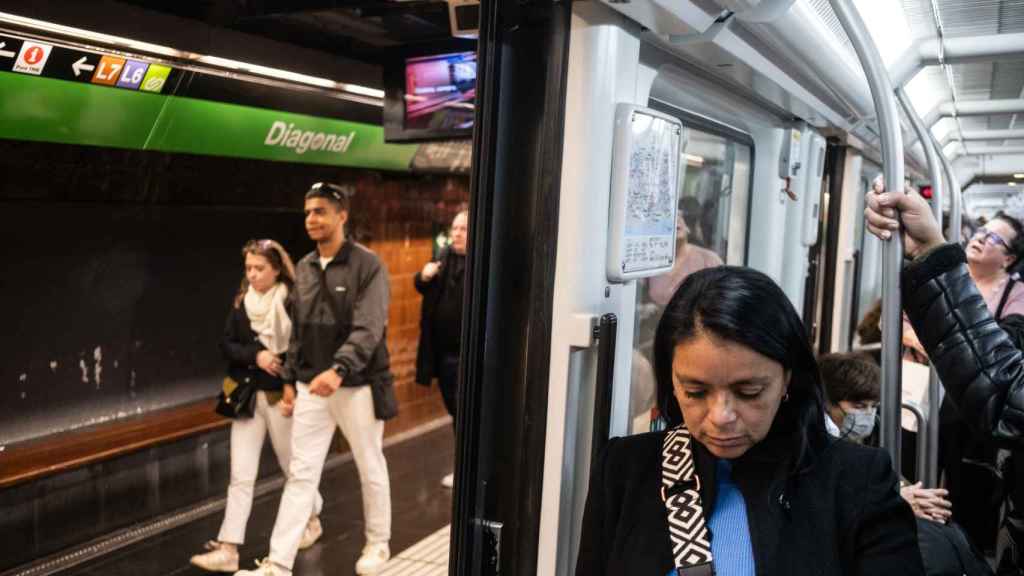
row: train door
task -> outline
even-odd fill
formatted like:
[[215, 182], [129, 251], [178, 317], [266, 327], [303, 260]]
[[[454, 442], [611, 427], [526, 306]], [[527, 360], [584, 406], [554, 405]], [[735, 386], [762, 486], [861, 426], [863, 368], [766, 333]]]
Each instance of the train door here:
[[[621, 103], [642, 106], [680, 119], [688, 142], [679, 163], [685, 165], [676, 199], [689, 209], [695, 245], [728, 264], [750, 264], [780, 279], [787, 208], [778, 160], [791, 116], [687, 70], [679, 58], [645, 42], [642, 27], [600, 3], [538, 3], [522, 9], [517, 2], [481, 3], [478, 114], [474, 141], [468, 305], [465, 317], [451, 557], [452, 574], [572, 575], [575, 561], [595, 433], [595, 400], [599, 392], [610, 394], [610, 416], [597, 427], [616, 437], [644, 428], [649, 399], [632, 402], [635, 372], [643, 371], [645, 336], [634, 328], [652, 319], [636, 319], [638, 303], [647, 303], [640, 281], [610, 282], [606, 273], [615, 110]], [[598, 390], [598, 374], [610, 376], [601, 382], [611, 387]]]

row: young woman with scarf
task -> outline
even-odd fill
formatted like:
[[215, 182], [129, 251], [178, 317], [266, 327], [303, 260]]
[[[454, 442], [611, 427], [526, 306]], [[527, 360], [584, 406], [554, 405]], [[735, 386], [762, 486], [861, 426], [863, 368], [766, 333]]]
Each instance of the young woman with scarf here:
[[[238, 546], [244, 543], [245, 530], [251, 509], [261, 452], [268, 433], [282, 472], [288, 473], [291, 456], [291, 415], [295, 398], [295, 387], [283, 384], [280, 371], [292, 332], [292, 323], [288, 313], [288, 297], [295, 278], [294, 266], [286, 251], [275, 240], [250, 240], [242, 249], [245, 271], [239, 290], [227, 319], [220, 348], [228, 361], [228, 377], [239, 386], [252, 386], [257, 390], [252, 417], [233, 419], [230, 437], [231, 469], [224, 520], [217, 538], [206, 543], [207, 552], [191, 557], [191, 564], [209, 571], [232, 572], [238, 570]], [[319, 517], [323, 499], [318, 494], [300, 546], [306, 548], [312, 545], [322, 533]]]

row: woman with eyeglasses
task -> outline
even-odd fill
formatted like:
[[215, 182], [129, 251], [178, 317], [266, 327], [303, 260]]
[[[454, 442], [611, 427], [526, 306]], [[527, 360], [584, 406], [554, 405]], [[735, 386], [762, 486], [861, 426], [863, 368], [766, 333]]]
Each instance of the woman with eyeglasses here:
[[[245, 273], [226, 322], [221, 348], [228, 362], [228, 378], [232, 385], [253, 387], [257, 390], [251, 417], [237, 417], [232, 422], [230, 436], [230, 455], [231, 467], [225, 514], [217, 539], [206, 543], [206, 552], [191, 557], [191, 564], [208, 571], [236, 572], [239, 564], [238, 546], [243, 543], [251, 508], [262, 448], [268, 432], [281, 469], [287, 474], [291, 458], [292, 413], [296, 390], [281, 379], [281, 369], [292, 331], [292, 324], [288, 311], [288, 296], [296, 278], [293, 262], [282, 246], [274, 240], [250, 240], [242, 249]], [[318, 518], [323, 500], [318, 493], [299, 548], [311, 547], [323, 532]]]

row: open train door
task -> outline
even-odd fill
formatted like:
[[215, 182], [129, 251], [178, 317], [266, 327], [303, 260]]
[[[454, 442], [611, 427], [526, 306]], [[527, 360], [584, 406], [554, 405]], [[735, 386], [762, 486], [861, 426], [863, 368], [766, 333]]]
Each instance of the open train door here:
[[458, 407], [455, 493], [449, 571], [453, 575], [525, 575], [535, 574], [540, 513], [556, 249], [571, 2], [498, 0], [481, 3], [478, 63], [478, 90], [473, 152], [469, 254]]

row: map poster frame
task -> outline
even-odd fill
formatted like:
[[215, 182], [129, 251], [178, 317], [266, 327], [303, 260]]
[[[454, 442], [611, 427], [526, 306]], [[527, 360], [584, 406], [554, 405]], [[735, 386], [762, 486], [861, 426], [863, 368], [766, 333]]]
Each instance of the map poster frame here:
[[609, 220], [609, 237], [606, 272], [609, 282], [621, 283], [652, 276], [671, 270], [675, 262], [676, 226], [679, 183], [682, 167], [680, 163], [687, 131], [678, 118], [639, 105], [620, 103], [616, 109], [612, 161]]

